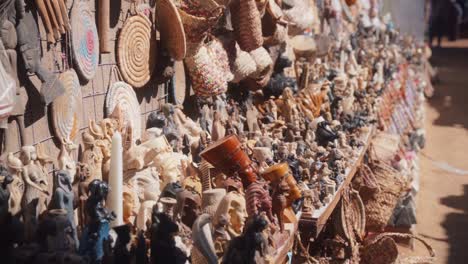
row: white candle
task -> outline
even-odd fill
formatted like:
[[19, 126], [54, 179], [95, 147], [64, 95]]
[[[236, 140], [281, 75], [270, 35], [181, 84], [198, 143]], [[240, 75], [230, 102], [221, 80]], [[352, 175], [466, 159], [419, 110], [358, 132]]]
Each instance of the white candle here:
[[117, 218], [111, 223], [111, 227], [123, 225], [123, 157], [122, 138], [120, 132], [114, 132], [112, 139], [111, 158], [110, 163], [109, 182], [110, 192], [108, 196], [106, 204], [109, 210], [114, 212]]

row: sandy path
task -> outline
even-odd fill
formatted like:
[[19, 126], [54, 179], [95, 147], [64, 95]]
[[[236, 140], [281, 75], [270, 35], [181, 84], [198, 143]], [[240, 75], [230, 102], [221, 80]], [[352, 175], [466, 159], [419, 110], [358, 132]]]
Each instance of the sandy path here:
[[[427, 114], [426, 121], [426, 147], [423, 151], [424, 154], [439, 162], [446, 162], [452, 166], [464, 170], [468, 170], [468, 40], [448, 43], [441, 48], [433, 51], [433, 65], [439, 68], [441, 83], [436, 85], [436, 95], [426, 103]], [[427, 157], [421, 157], [421, 177], [420, 192], [417, 199], [417, 217], [418, 221], [417, 230], [420, 235], [424, 237], [433, 245], [438, 257], [437, 263], [468, 263], [468, 174], [462, 175], [442, 169]]]

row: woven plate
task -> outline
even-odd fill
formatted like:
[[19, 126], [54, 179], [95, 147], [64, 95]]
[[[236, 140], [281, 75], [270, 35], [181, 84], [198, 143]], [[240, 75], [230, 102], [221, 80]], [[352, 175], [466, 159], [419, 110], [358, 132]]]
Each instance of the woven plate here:
[[119, 81], [112, 84], [108, 90], [106, 97], [105, 103], [106, 117], [113, 113], [115, 107], [119, 105], [123, 116], [124, 126], [131, 126], [133, 130], [133, 140], [138, 140], [141, 136], [141, 121], [140, 106], [137, 99], [136, 94], [132, 87], [128, 84], [124, 82]]
[[74, 60], [77, 72], [86, 80], [91, 80], [95, 75], [99, 59], [99, 41], [94, 16], [88, 8], [87, 2], [83, 2], [77, 1], [74, 5], [71, 12], [72, 43], [72, 45]]
[[137, 15], [129, 18], [125, 23], [119, 36], [117, 55], [117, 60], [119, 68], [124, 80], [133, 87], [137, 88], [141, 88], [150, 80], [156, 61], [156, 34], [152, 28], [151, 21], [145, 16], [141, 15]]
[[156, 10], [157, 14], [158, 28], [160, 32], [160, 36], [161, 41], [170, 54], [170, 56], [176, 60], [183, 60], [186, 55], [186, 39], [184, 30], [180, 15], [174, 3], [170, 0], [160, 0], [157, 2], [157, 6]]
[[55, 135], [60, 139], [65, 139], [69, 141], [74, 141], [78, 138], [77, 136], [81, 125], [82, 115], [82, 104], [83, 106], [81, 88], [78, 77], [75, 71], [72, 69], [61, 74], [59, 79], [63, 84], [65, 89], [65, 93], [55, 99], [52, 105], [52, 115]]

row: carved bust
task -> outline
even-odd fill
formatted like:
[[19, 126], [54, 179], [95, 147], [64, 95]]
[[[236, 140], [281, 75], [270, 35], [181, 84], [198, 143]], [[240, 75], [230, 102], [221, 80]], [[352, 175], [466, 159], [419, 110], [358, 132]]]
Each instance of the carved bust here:
[[231, 237], [235, 237], [240, 236], [242, 232], [247, 218], [246, 201], [242, 195], [237, 192], [230, 192], [222, 199], [216, 211], [214, 218], [214, 226], [218, 226], [223, 219], [227, 217], [228, 220], [227, 229], [228, 232]]

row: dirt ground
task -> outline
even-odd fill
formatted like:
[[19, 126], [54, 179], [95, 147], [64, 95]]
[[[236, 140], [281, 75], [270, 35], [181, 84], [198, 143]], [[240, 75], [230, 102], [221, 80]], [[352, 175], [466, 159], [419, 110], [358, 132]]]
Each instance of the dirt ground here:
[[[432, 65], [439, 69], [441, 82], [435, 85], [436, 92], [433, 98], [429, 99], [426, 104], [426, 146], [422, 153], [421, 162], [420, 191], [417, 198], [417, 233], [431, 243], [437, 254], [437, 263], [446, 263], [451, 264], [468, 263], [468, 124], [468, 39], [451, 43], [445, 42], [442, 47], [433, 49]], [[418, 246], [416, 252], [424, 252]], [[450, 166], [439, 166], [444, 162]], [[455, 168], [465, 171], [455, 171]]]

